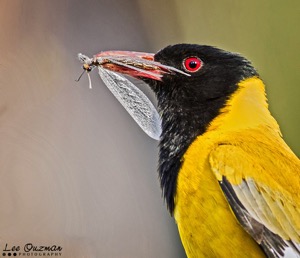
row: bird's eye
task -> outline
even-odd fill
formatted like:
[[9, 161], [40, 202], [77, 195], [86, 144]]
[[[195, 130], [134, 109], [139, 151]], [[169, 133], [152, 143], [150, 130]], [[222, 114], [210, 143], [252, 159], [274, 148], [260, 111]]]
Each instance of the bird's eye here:
[[197, 72], [202, 66], [202, 60], [200, 58], [196, 57], [190, 57], [186, 58], [183, 62], [183, 65], [184, 69], [188, 72]]

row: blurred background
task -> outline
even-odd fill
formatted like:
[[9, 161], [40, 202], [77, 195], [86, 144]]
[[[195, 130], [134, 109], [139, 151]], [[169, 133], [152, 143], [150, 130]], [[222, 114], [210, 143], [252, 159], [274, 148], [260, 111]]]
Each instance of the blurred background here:
[[[266, 83], [271, 111], [280, 124], [284, 137], [296, 154], [300, 153], [299, 134], [300, 53], [299, 49], [300, 1], [289, 0], [217, 1], [194, 0], [180, 1], [134, 0], [130, 1], [102, 0], [0, 0], [0, 147], [0, 255], [5, 246], [20, 245], [22, 249], [27, 242], [36, 245], [58, 245], [62, 247], [61, 257], [185, 257], [178, 235], [176, 225], [168, 213], [162, 199], [156, 172], [157, 162], [157, 142], [145, 135], [103, 84], [95, 71], [92, 75], [93, 89], [88, 89], [88, 81], [85, 75], [79, 83], [75, 82], [82, 71], [81, 65], [77, 59], [78, 51], [91, 56], [102, 50], [129, 50], [155, 52], [169, 44], [186, 42], [213, 45], [232, 51], [241, 53], [252, 61]], [[151, 92], [141, 84], [141, 88], [154, 100]]]

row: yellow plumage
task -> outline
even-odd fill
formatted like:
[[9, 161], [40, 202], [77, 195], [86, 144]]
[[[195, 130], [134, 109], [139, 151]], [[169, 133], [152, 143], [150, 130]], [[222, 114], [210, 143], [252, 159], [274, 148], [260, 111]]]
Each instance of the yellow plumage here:
[[183, 164], [179, 172], [176, 192], [174, 216], [178, 225], [181, 238], [188, 257], [265, 257], [263, 253], [252, 237], [242, 228], [231, 209], [219, 184], [224, 176], [233, 187], [236, 194], [249, 213], [257, 220], [285, 240], [292, 240], [295, 244], [299, 244], [300, 226], [300, 161], [281, 138], [278, 125], [269, 112], [266, 100], [263, 81], [256, 77], [252, 77], [238, 83], [238, 89], [227, 102], [220, 115], [213, 120], [205, 133], [197, 137], [188, 149], [183, 157]]

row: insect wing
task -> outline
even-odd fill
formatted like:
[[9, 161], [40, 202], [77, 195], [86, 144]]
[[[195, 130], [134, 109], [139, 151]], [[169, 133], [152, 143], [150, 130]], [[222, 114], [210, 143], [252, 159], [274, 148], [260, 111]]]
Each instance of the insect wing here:
[[159, 115], [156, 109], [146, 95], [127, 79], [119, 74], [102, 68], [99, 65], [99, 74], [102, 80], [109, 89], [117, 99], [147, 135], [154, 139], [159, 140], [161, 133], [161, 120]]

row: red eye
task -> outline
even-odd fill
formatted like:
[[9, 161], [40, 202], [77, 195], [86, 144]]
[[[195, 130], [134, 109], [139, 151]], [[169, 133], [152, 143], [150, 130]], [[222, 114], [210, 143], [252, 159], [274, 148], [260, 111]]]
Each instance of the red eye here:
[[189, 72], [197, 72], [202, 66], [202, 62], [200, 58], [196, 57], [190, 57], [186, 58], [183, 62], [184, 69]]

